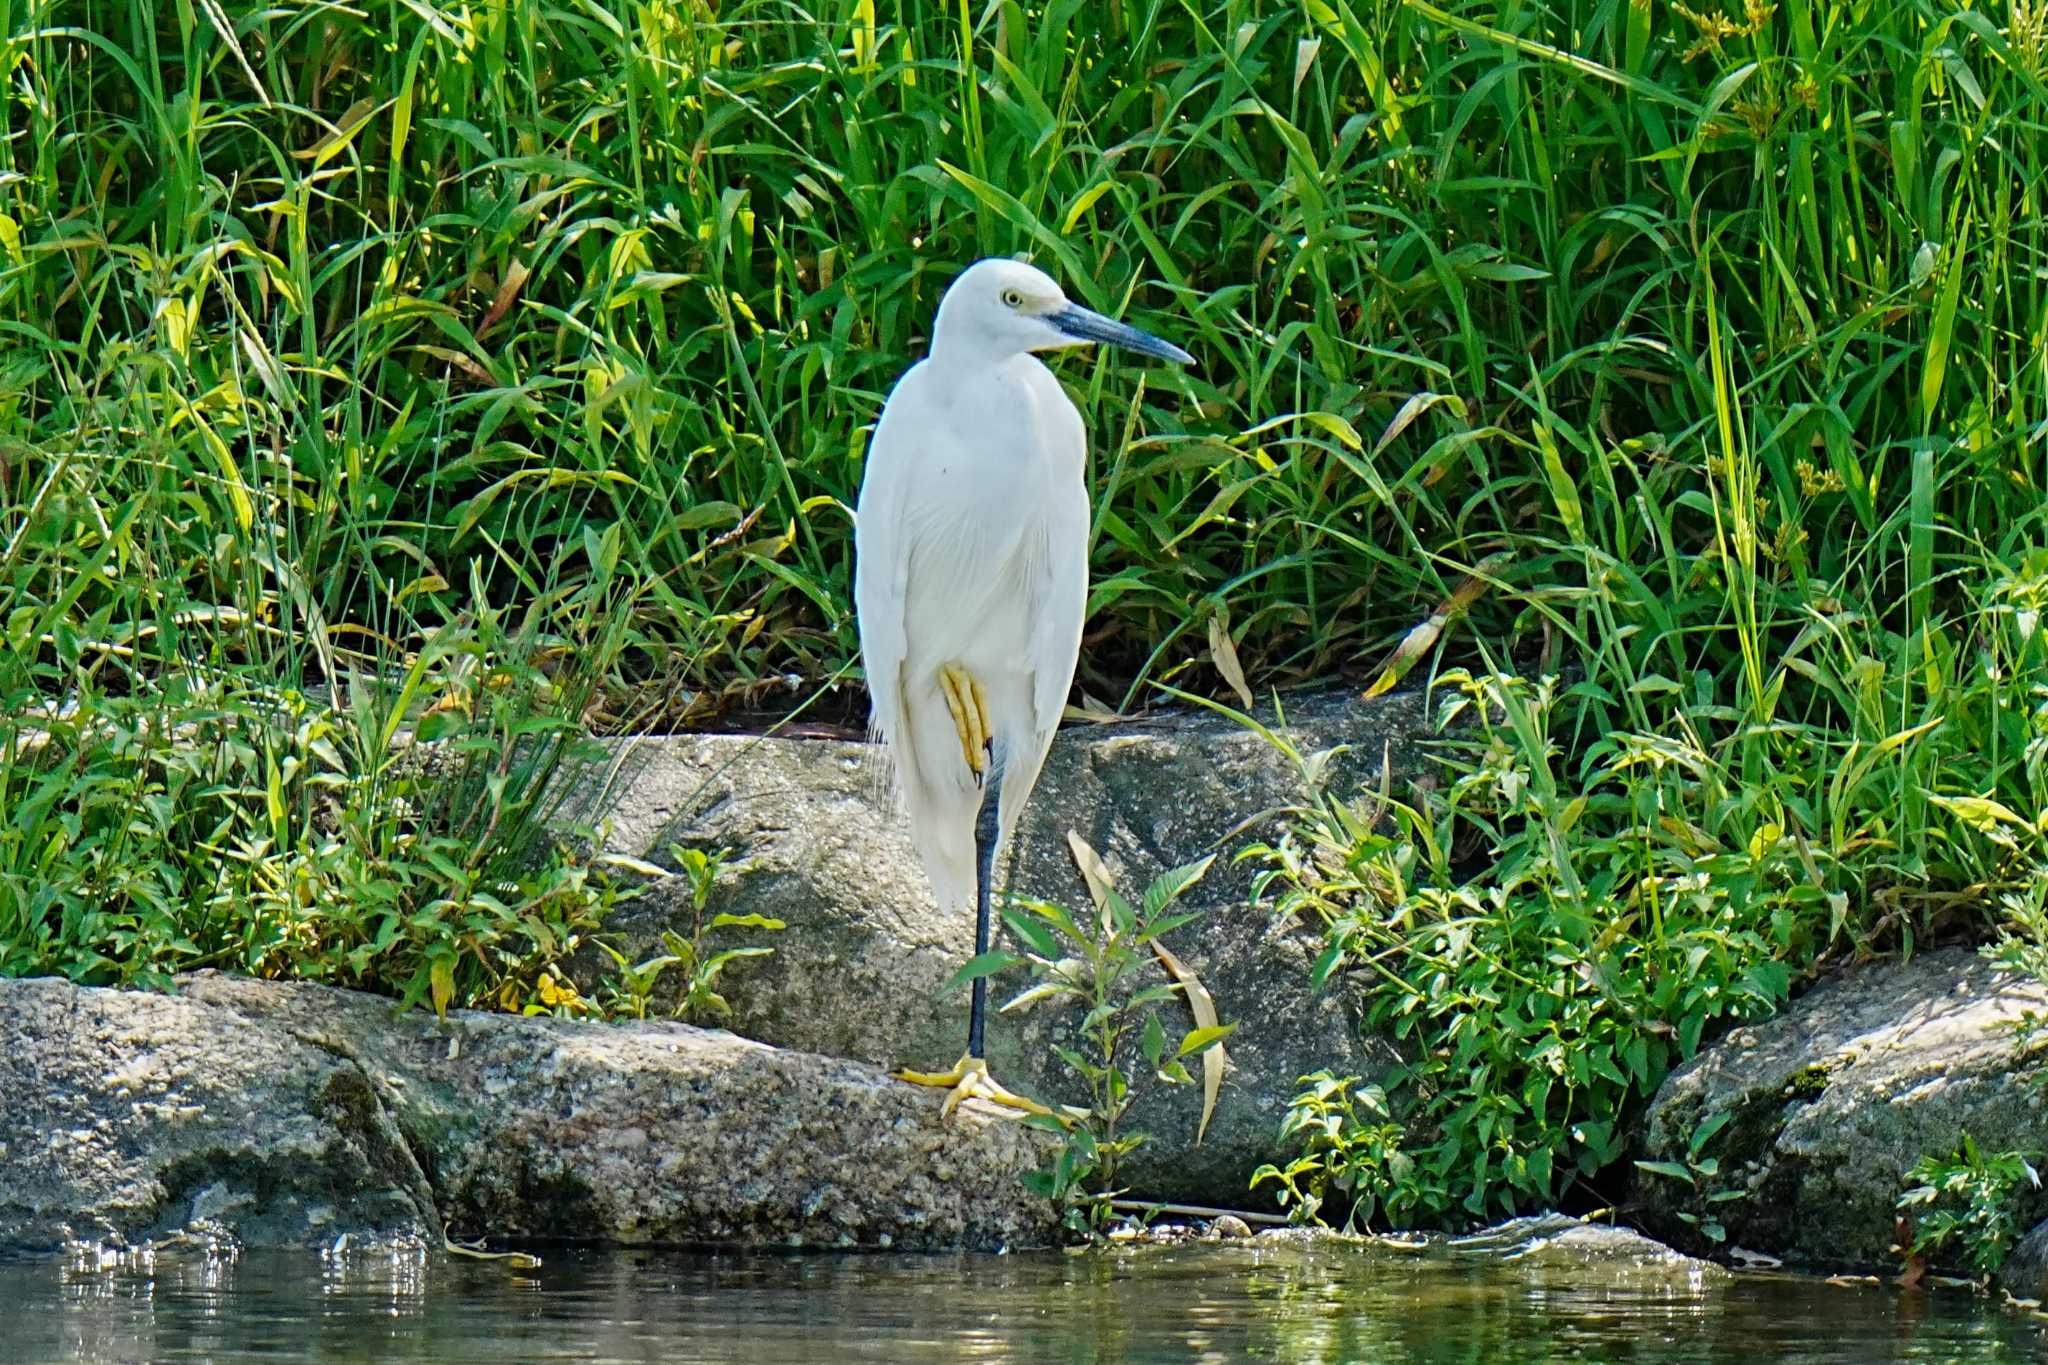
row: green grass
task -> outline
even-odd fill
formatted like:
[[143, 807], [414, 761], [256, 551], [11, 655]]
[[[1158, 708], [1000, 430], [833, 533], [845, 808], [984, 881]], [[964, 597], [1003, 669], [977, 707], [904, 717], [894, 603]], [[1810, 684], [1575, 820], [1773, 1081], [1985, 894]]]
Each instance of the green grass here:
[[[354, 728], [346, 779], [377, 770], [396, 724], [438, 700], [473, 715], [501, 666], [580, 679], [522, 692], [555, 721], [648, 728], [806, 702], [858, 714], [848, 532], [867, 430], [955, 268], [982, 254], [1029, 251], [1080, 299], [1187, 345], [1199, 363], [1170, 373], [1088, 355], [1058, 363], [1093, 432], [1094, 573], [1081, 691], [1113, 708], [1226, 688], [1210, 642], [1226, 638], [1255, 688], [1380, 668], [1564, 673], [1568, 684], [1501, 736], [1524, 778], [1459, 837], [1505, 857], [1528, 828], [1547, 831], [1539, 901], [1577, 951], [1594, 951], [1600, 915], [1684, 862], [1765, 856], [1799, 907], [1736, 895], [1729, 909], [1769, 963], [1998, 929], [2000, 901], [2040, 865], [2048, 793], [2048, 358], [2048, 11], [1935, 3], [1726, 5], [1065, 0], [1048, 4], [373, 0], [367, 5], [0, 0], [8, 110], [0, 173], [0, 714], [66, 696], [86, 715], [181, 714], [226, 690], [264, 718], [306, 702]], [[137, 759], [83, 722], [67, 746], [6, 750], [8, 795], [42, 780], [59, 751], [86, 776], [28, 813], [16, 794], [0, 856], [4, 967], [116, 980], [202, 958], [285, 971], [259, 931], [206, 918], [256, 874], [229, 860], [194, 860], [154, 899], [147, 955], [36, 899], [119, 819]], [[237, 766], [207, 818], [286, 853], [332, 839], [312, 816], [267, 837], [272, 808], [313, 811], [312, 770]], [[484, 998], [554, 952], [540, 939], [463, 953], [462, 998]], [[407, 910], [423, 942], [460, 941], [437, 873]], [[127, 853], [65, 893], [86, 908], [158, 854]], [[453, 837], [376, 795], [364, 827]], [[363, 983], [417, 991], [421, 963], [370, 964]], [[385, 934], [376, 919], [332, 932], [338, 954]], [[539, 856], [495, 827], [484, 860]]]
[[[1148, 4], [944, 7], [742, 5], [218, 6], [14, 3], [0, 15], [16, 90], [6, 151], [5, 407], [14, 600], [51, 600], [36, 571], [132, 544], [150, 569], [77, 585], [80, 638], [109, 602], [116, 636], [183, 604], [245, 609], [179, 643], [244, 657], [360, 650], [407, 649], [484, 597], [564, 628], [549, 588], [623, 574], [632, 626], [623, 676], [665, 680], [669, 704], [787, 673], [822, 682], [852, 659], [848, 525], [867, 426], [956, 266], [984, 252], [1032, 251], [1082, 298], [1188, 342], [1202, 362], [1184, 374], [1119, 372], [1107, 357], [1062, 365], [1094, 428], [1098, 539], [1085, 686], [1115, 703], [1157, 679], [1210, 687], [1206, 623], [1218, 611], [1257, 683], [1369, 664], [1472, 564], [1509, 549], [1488, 635], [1579, 637], [1623, 623], [1585, 591], [1608, 575], [1624, 597], [1662, 599], [1628, 649], [1674, 680], [1702, 666], [1757, 693], [1820, 597], [1901, 640], [1944, 625], [1987, 562], [2015, 565], [2040, 538], [2043, 277], [2041, 31], [1934, 6], [1784, 7], [1759, 30], [1694, 55], [1698, 26], [1661, 4], [1462, 9]], [[1895, 644], [1894, 719], [1912, 709]], [[143, 526], [109, 517], [140, 498]]]

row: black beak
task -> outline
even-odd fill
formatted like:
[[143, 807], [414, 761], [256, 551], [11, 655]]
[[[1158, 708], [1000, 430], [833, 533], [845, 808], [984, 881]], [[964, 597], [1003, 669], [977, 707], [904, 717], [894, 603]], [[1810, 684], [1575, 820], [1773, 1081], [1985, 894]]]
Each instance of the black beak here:
[[1047, 318], [1053, 327], [1065, 335], [1083, 341], [1119, 347], [1157, 358], [1183, 364], [1192, 363], [1193, 357], [1182, 349], [1142, 331], [1081, 307], [1070, 305]]

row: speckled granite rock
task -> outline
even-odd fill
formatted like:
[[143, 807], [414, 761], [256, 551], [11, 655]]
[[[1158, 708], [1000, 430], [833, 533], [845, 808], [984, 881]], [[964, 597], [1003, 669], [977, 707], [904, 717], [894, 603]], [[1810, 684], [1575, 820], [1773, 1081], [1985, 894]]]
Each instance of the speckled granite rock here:
[[[581, 815], [609, 811], [611, 848], [670, 865], [669, 844], [733, 850], [712, 909], [785, 919], [773, 956], [740, 964], [727, 975], [735, 1031], [775, 1044], [887, 1065], [946, 1066], [963, 1050], [967, 997], [942, 990], [973, 950], [972, 912], [936, 908], [900, 817], [889, 805], [877, 753], [864, 743], [698, 735], [635, 742], [619, 759], [602, 800], [585, 794]], [[1257, 735], [1222, 717], [1200, 712], [1100, 728], [1070, 727], [1058, 737], [1008, 862], [1008, 885], [1025, 894], [1085, 907], [1087, 894], [1068, 852], [1066, 831], [1075, 830], [1103, 855], [1125, 892], [1136, 893], [1156, 874], [1216, 851], [1222, 855], [1182, 905], [1211, 912], [1167, 941], [1199, 975], [1238, 1031], [1227, 1046], [1233, 1062], [1206, 1140], [1193, 1145], [1201, 1098], [1196, 1087], [1154, 1087], [1133, 1112], [1132, 1127], [1154, 1136], [1124, 1170], [1138, 1195], [1241, 1206], [1251, 1170], [1282, 1155], [1276, 1131], [1300, 1075], [1323, 1068], [1373, 1077], [1392, 1064], [1392, 1049], [1359, 1033], [1359, 1002], [1343, 983], [1314, 999], [1304, 989], [1317, 941], [1249, 904], [1256, 867], [1228, 855], [1280, 828], [1270, 813], [1301, 799], [1293, 765]], [[1352, 692], [1304, 696], [1288, 701], [1286, 735], [1304, 754], [1349, 744], [1333, 768], [1340, 791], [1378, 786], [1382, 762], [1393, 766], [1395, 790], [1418, 771], [1417, 750], [1430, 728], [1419, 693], [1360, 703]], [[1052, 1046], [1071, 1043], [1077, 1012], [1043, 1009], [991, 1018], [987, 1045], [993, 1071], [1013, 1088], [1074, 1104], [1083, 1100]], [[609, 924], [631, 953], [651, 951], [661, 928], [690, 920], [680, 879], [620, 911]], [[1193, 1025], [1177, 1001], [1163, 1022], [1172, 1038]], [[1022, 983], [1001, 978], [992, 998], [1006, 1000]], [[588, 985], [609, 963], [591, 959]]]
[[[1737, 1029], [1667, 1079], [1652, 1105], [1643, 1146], [1647, 1160], [1681, 1161], [1692, 1133], [1711, 1114], [1731, 1115], [1702, 1153], [1718, 1161], [1718, 1174], [1695, 1191], [1679, 1180], [1645, 1173], [1636, 1181], [1638, 1209], [1649, 1230], [1688, 1246], [1693, 1235], [1678, 1213], [1703, 1213], [1714, 1189], [1742, 1189], [1746, 1197], [1711, 1205], [1731, 1243], [1781, 1256], [1791, 1265], [1893, 1265], [1895, 1204], [1905, 1172], [1922, 1154], [1951, 1152], [1966, 1131], [1987, 1151], [2040, 1147], [2048, 1130], [2048, 1092], [2042, 1089], [2048, 1034], [2025, 1038], [2014, 1030], [2025, 1013], [2048, 1014], [2048, 991], [2030, 978], [2007, 973], [1967, 949], [1943, 949], [1897, 964], [1875, 965], [1820, 984], [1771, 1021]], [[2037, 1218], [2048, 1211], [2042, 1191], [2026, 1191], [2024, 1214]]]
[[978, 1247], [1042, 1243], [1052, 1236], [1052, 1209], [1024, 1193], [1018, 1177], [1039, 1163], [1045, 1136], [971, 1110], [942, 1128], [930, 1098], [863, 1065], [772, 1048], [725, 1033], [672, 1024], [583, 1025], [481, 1013], [394, 1016], [387, 1001], [344, 991], [199, 973], [175, 997], [83, 988], [52, 981], [0, 982], [0, 1246], [49, 1247], [68, 1238], [147, 1240], [198, 1225], [260, 1246], [327, 1242], [345, 1231], [364, 1236], [559, 1238], [626, 1244]]
[[249, 1028], [227, 1011], [179, 997], [81, 988], [56, 980], [0, 981], [0, 1245], [49, 1250], [72, 1238], [145, 1241], [194, 1226], [232, 1229], [256, 1243], [298, 1244], [342, 1233], [438, 1237], [440, 1225], [426, 1179], [364, 1068], [315, 1041], [281, 1029]]

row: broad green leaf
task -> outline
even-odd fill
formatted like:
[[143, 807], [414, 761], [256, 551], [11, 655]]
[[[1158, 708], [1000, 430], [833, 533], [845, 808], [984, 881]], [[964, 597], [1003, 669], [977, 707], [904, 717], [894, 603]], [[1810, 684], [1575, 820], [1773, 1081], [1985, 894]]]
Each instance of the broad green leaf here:
[[784, 920], [753, 913], [738, 915], [727, 913], [717, 913], [709, 920], [709, 928], [738, 927], [755, 928], [770, 931], [779, 931], [786, 927]]
[[1651, 1173], [1682, 1181], [1690, 1185], [1693, 1181], [1692, 1173], [1683, 1165], [1675, 1162], [1638, 1160], [1634, 1163], [1638, 1168]]
[[1231, 1023], [1198, 1028], [1186, 1034], [1179, 1045], [1177, 1056], [1186, 1057], [1209, 1047], [1235, 1031], [1237, 1023]]
[[1144, 1056], [1155, 1069], [1160, 1065], [1165, 1045], [1164, 1031], [1157, 1014], [1147, 1015], [1142, 1036], [1141, 1048]]
[[1023, 964], [1027, 959], [1006, 950], [996, 949], [972, 958], [958, 970], [948, 983], [946, 989], [950, 991], [984, 978], [993, 976], [1011, 967]]
[[1148, 886], [1144, 894], [1144, 914], [1148, 921], [1157, 916], [1200, 880], [1213, 864], [1215, 854], [1163, 873]]
[[1009, 929], [1031, 952], [1048, 961], [1056, 961], [1061, 955], [1057, 941], [1043, 923], [1028, 912], [1006, 907], [1002, 913], [1002, 918]]

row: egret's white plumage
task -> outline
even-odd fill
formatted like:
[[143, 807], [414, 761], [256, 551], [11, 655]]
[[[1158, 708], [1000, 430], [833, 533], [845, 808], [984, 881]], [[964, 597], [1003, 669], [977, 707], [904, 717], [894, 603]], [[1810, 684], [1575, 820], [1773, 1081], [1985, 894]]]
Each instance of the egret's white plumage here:
[[[978, 952], [986, 948], [988, 887], [980, 884], [995, 847], [977, 848], [977, 818], [990, 785], [999, 791], [995, 845], [1007, 839], [1028, 799], [1063, 711], [1077, 661], [1085, 608], [1089, 506], [1084, 484], [1085, 436], [1081, 415], [1034, 352], [1100, 341], [1183, 362], [1190, 358], [1175, 347], [1069, 303], [1050, 276], [1013, 260], [990, 259], [964, 270], [940, 301], [929, 357], [909, 368], [889, 395], [870, 444], [856, 516], [855, 595], [874, 732], [889, 748], [912, 835], [940, 905], [951, 909], [981, 893]], [[948, 678], [979, 686], [988, 742], [985, 762], [972, 761], [974, 727], [948, 706]], [[969, 1057], [978, 1055], [981, 993], [978, 982]]]
[[889, 745], [912, 834], [940, 905], [960, 905], [975, 893], [974, 823], [982, 796], [941, 691], [939, 667], [960, 662], [985, 689], [992, 739], [1004, 762], [999, 827], [1006, 840], [1035, 782], [1066, 701], [1076, 665], [1085, 604], [1089, 507], [1083, 483], [1085, 440], [1082, 419], [1055, 379], [1010, 327], [991, 326], [984, 303], [999, 307], [1003, 287], [1024, 288], [1064, 306], [1058, 287], [1039, 271], [1018, 263], [991, 259], [965, 272], [942, 301], [930, 356], [907, 371], [889, 397], [871, 442], [856, 518], [856, 601], [875, 732]]

